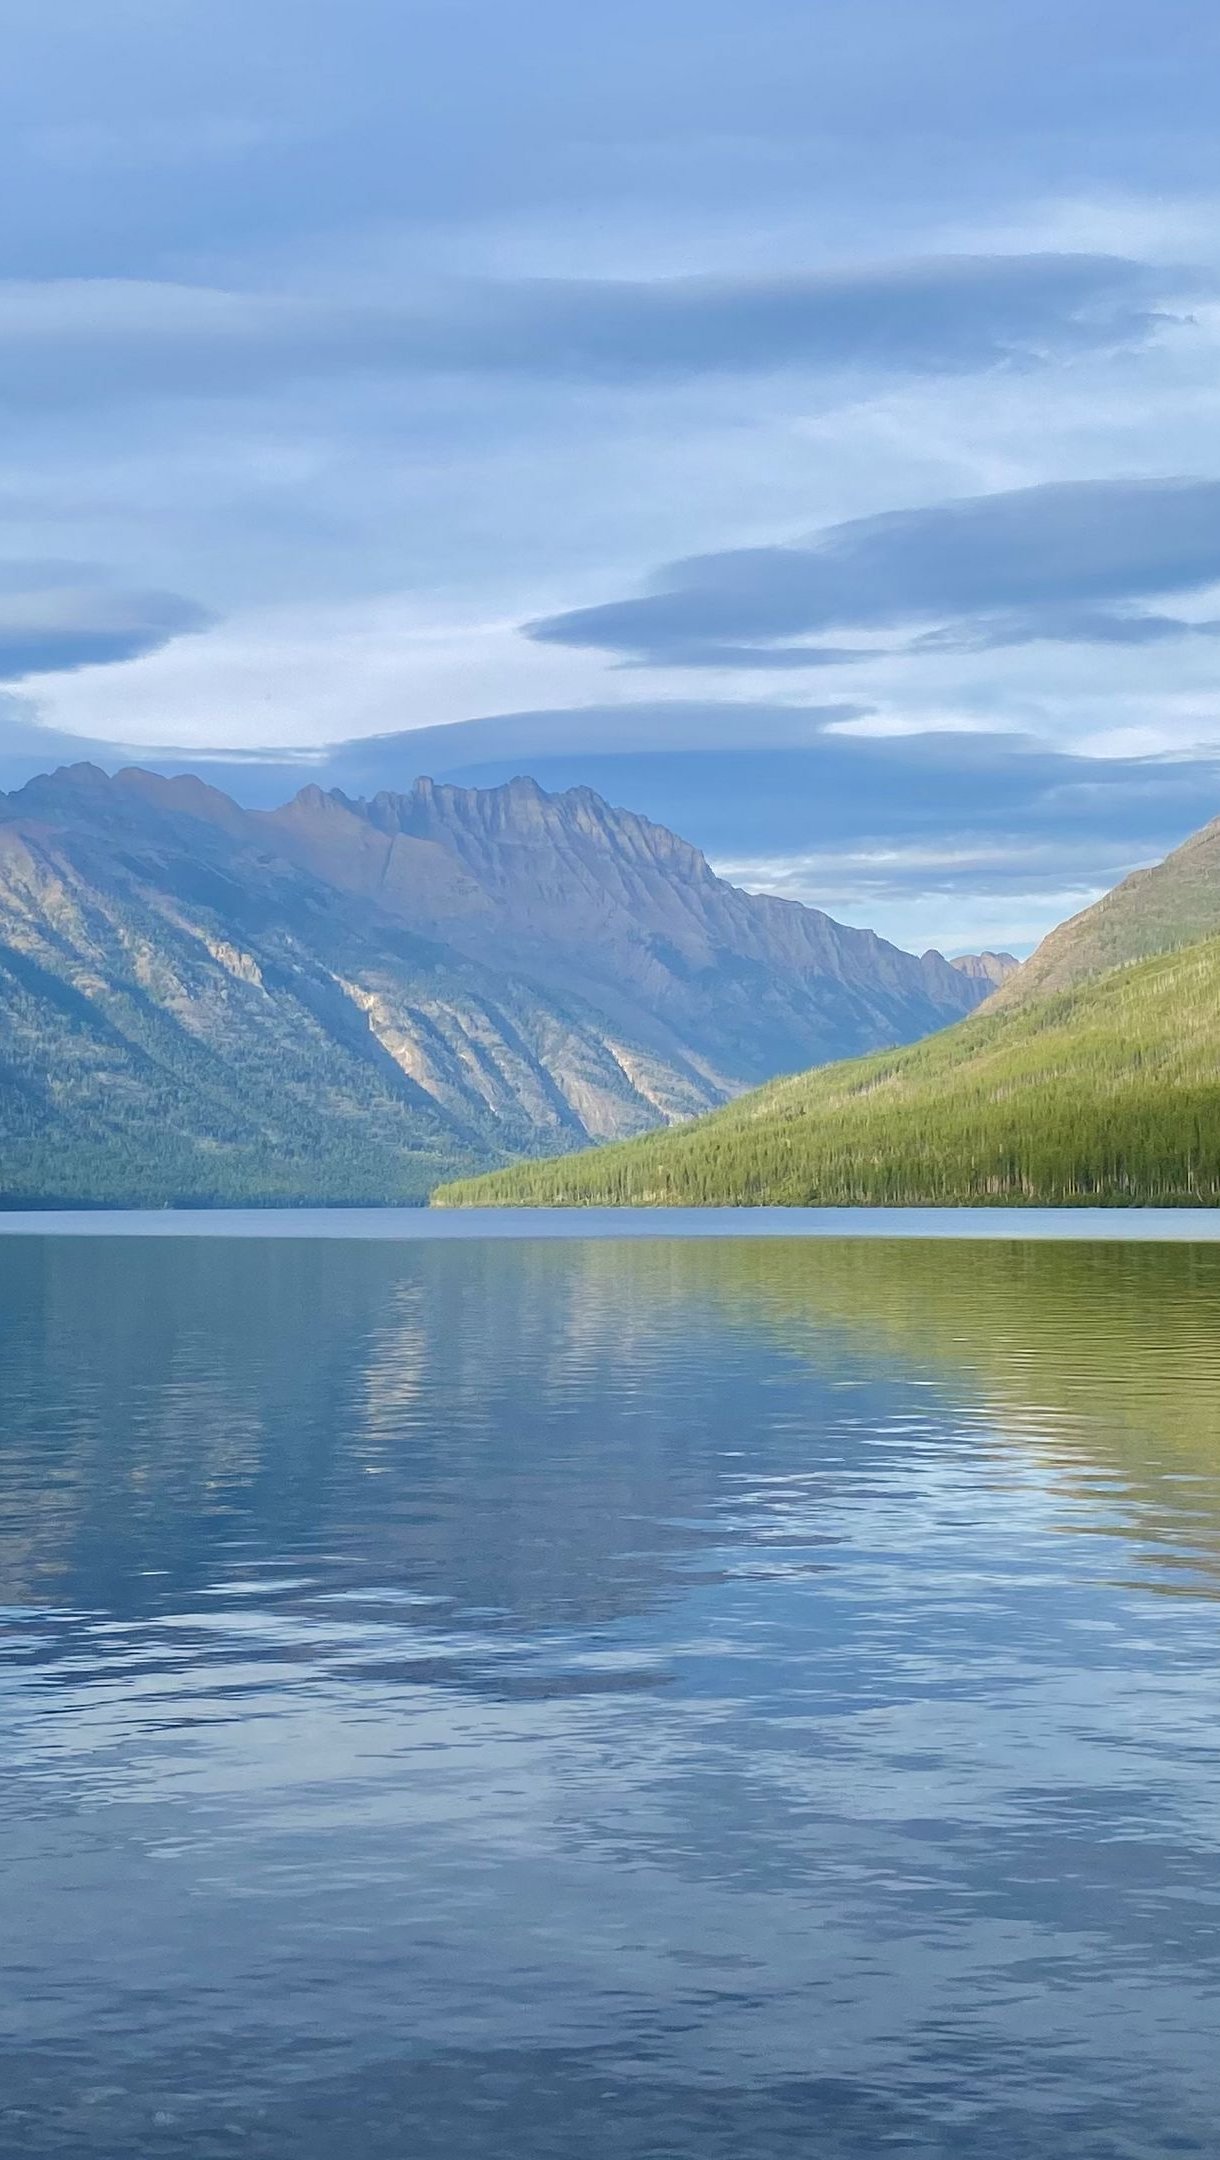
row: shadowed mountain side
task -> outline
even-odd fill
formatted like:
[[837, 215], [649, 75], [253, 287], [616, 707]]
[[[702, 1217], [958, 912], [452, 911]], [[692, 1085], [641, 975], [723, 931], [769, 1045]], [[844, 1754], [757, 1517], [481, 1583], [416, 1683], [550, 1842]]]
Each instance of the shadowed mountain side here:
[[1220, 1087], [1215, 1080], [1220, 1033], [1220, 939], [1212, 939], [1024, 1007], [988, 1008], [923, 1044], [778, 1081], [679, 1131], [543, 1165], [519, 1165], [497, 1177], [460, 1184], [434, 1196], [440, 1205], [1178, 1204], [1220, 1203]]

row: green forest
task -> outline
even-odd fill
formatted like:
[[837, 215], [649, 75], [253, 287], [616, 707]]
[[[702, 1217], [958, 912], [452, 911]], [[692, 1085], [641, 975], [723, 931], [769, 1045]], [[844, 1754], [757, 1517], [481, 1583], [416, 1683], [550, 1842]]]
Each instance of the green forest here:
[[909, 1048], [876, 1054], [773, 1082], [702, 1119], [636, 1140], [444, 1185], [433, 1196], [433, 1205], [1162, 1205], [1220, 1205], [1220, 938], [1212, 937], [1019, 1007], [988, 1009]]

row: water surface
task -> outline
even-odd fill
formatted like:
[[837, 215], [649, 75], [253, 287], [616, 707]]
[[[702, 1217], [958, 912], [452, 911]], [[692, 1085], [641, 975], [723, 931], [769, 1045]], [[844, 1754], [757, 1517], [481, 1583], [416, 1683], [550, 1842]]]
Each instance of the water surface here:
[[1220, 2151], [1220, 1250], [1202, 1243], [482, 1237], [466, 1232], [403, 1238], [25, 1236], [0, 1240], [0, 1943], [0, 2154], [90, 2160], [255, 2153], [269, 2160], [763, 2160], [908, 2154], [1103, 2159]]
[[0, 1211], [0, 1235], [271, 1237], [410, 1240], [644, 1238], [942, 1238], [1194, 1243], [1220, 1241], [1220, 1208], [975, 1208], [869, 1207], [511, 1208], [455, 1209], [335, 1207], [322, 1209], [94, 1210]]

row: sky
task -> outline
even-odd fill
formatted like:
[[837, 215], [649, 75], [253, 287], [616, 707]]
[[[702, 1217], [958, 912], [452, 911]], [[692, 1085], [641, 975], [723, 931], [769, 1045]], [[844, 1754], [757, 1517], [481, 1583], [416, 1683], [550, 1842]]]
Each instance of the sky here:
[[1197, 0], [992, 0], [303, 0], [7, 0], [0, 110], [8, 180], [0, 206], [0, 786], [77, 755], [207, 768], [249, 799], [275, 799], [310, 777], [369, 790], [433, 773], [589, 785], [679, 827], [740, 882], [807, 900], [911, 945], [1027, 947], [1053, 923], [1220, 811], [1220, 16]]

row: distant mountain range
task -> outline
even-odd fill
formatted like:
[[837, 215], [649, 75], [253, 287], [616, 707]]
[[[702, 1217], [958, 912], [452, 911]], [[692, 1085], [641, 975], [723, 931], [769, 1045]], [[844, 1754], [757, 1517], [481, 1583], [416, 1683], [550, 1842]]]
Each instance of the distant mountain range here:
[[249, 811], [198, 779], [76, 766], [36, 779], [0, 801], [0, 1195], [5, 1203], [419, 1202], [440, 1178], [645, 1131], [702, 1112], [775, 1073], [916, 1038], [970, 1011], [1013, 963], [987, 954], [953, 965], [936, 952], [916, 957], [799, 904], [737, 891], [675, 835], [580, 788], [552, 797], [528, 779], [485, 790], [432, 785], [362, 801], [308, 787], [278, 811]]
[[678, 1131], [462, 1184], [437, 1196], [442, 1204], [1129, 1204], [1220, 1205], [1220, 826], [1212, 823], [1156, 868], [1139, 873], [1051, 935], [1028, 962], [1006, 978], [976, 1014], [926, 1041], [777, 1081]]

